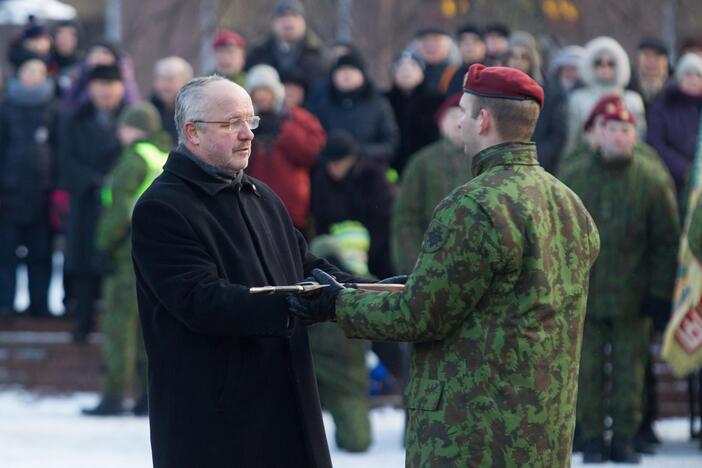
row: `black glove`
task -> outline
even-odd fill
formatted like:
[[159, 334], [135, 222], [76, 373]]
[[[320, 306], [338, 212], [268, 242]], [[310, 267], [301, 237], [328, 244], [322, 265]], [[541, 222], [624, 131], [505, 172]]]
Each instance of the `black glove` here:
[[640, 311], [642, 316], [647, 317], [651, 317], [653, 325], [654, 331], [659, 332], [664, 332], [671, 315], [671, 302], [669, 301], [657, 298], [650, 295], [647, 295], [643, 300]]
[[339, 293], [344, 287], [336, 281], [334, 277], [319, 269], [314, 269], [312, 273], [314, 280], [320, 283], [328, 286], [320, 289], [318, 294], [310, 295], [291, 295], [286, 298], [291, 314], [299, 318], [304, 322], [309, 323], [323, 322], [335, 319], [335, 313], [336, 299]]
[[384, 279], [377, 282], [377, 284], [405, 284], [408, 279], [408, 275], [399, 275], [395, 276], [392, 276]]

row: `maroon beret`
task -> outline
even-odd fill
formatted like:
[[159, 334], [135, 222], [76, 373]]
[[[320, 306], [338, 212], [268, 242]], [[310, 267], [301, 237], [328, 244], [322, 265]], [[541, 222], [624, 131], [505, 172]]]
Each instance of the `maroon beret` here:
[[450, 96], [443, 101], [439, 107], [435, 115], [435, 124], [440, 125], [442, 119], [445, 114], [449, 110], [454, 107], [459, 107], [460, 100], [462, 95], [461, 93], [457, 93]]
[[584, 124], [584, 130], [589, 131], [594, 124], [595, 118], [606, 113], [606, 111], [614, 106], [614, 108], [624, 108], [624, 104], [620, 96], [616, 95], [606, 95], [599, 100], [593, 108], [586, 120]]
[[239, 34], [235, 32], [229, 30], [223, 29], [216, 35], [211, 46], [215, 49], [226, 46], [230, 45], [234, 45], [240, 48], [245, 48], [245, 43], [244, 38]]
[[465, 76], [463, 86], [464, 92], [485, 97], [518, 100], [534, 100], [543, 108], [544, 96], [543, 88], [532, 78], [523, 72], [509, 67], [487, 67], [481, 64], [473, 64]]

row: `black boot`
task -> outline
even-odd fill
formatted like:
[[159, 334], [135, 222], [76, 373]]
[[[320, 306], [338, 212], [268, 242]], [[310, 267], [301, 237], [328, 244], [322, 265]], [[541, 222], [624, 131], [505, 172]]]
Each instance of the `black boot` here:
[[594, 438], [588, 439], [584, 442], [583, 452], [583, 463], [604, 463], [608, 458], [605, 452], [605, 447], [604, 438], [602, 436]]
[[80, 412], [84, 415], [93, 416], [112, 416], [124, 414], [125, 410], [121, 397], [103, 397], [97, 406], [93, 408], [85, 408]]
[[136, 416], [148, 416], [148, 399], [146, 394], [143, 394], [137, 401], [132, 409], [133, 414]]
[[640, 455], [636, 451], [634, 447], [633, 439], [614, 436], [612, 442], [610, 459], [617, 463], [640, 464]]

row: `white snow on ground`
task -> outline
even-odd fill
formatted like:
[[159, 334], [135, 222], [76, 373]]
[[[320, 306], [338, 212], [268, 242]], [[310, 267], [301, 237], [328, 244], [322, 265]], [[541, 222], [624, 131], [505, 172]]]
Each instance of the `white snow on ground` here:
[[[78, 393], [62, 397], [41, 397], [19, 390], [0, 391], [0, 468], [147, 468], [151, 466], [148, 426], [148, 418], [124, 417], [97, 418], [80, 416], [80, 409], [96, 404], [98, 395], [90, 393]], [[332, 446], [331, 450], [334, 466], [338, 468], [367, 467], [391, 468], [404, 466], [404, 456], [401, 441], [404, 418], [402, 411], [389, 408], [379, 408], [371, 412], [374, 442], [369, 452], [362, 454], [343, 453]], [[658, 455], [644, 457], [641, 467], [672, 468], [702, 467], [702, 451], [698, 450], [699, 442], [689, 440], [688, 423], [685, 418], [663, 420], [657, 424], [656, 430], [663, 440]], [[333, 424], [330, 417], [324, 414], [329, 440], [333, 442]], [[573, 456], [573, 467], [582, 466], [580, 454]], [[615, 467], [619, 464], [597, 465]]]

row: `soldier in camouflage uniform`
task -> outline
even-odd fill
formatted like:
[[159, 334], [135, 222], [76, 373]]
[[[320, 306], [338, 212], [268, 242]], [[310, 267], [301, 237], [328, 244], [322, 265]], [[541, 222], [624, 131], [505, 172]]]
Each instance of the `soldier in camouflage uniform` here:
[[[636, 463], [640, 459], [633, 446], [633, 438], [641, 422], [643, 405], [642, 398], [645, 366], [650, 340], [651, 316], [669, 311], [674, 278], [679, 227], [673, 182], [667, 171], [661, 171], [655, 159], [645, 156], [637, 145], [633, 115], [621, 106], [614, 106], [603, 114], [604, 127], [600, 135], [599, 149], [563, 163], [558, 176], [579, 195], [595, 220], [601, 236], [601, 253], [591, 272], [591, 282], [583, 341], [578, 409], [578, 421], [585, 439], [584, 460], [590, 462], [614, 461]], [[612, 384], [608, 412], [605, 407], [605, 347], [611, 344]], [[604, 418], [608, 413], [613, 419], [613, 436], [611, 452], [604, 445]]]
[[411, 271], [418, 256], [420, 246], [436, 205], [454, 189], [470, 180], [471, 168], [471, 158], [465, 155], [460, 130], [457, 124], [462, 114], [459, 106], [460, 94], [446, 100], [436, 114], [442, 138], [420, 150], [411, 157], [403, 173], [399, 193], [394, 205], [391, 232], [391, 250], [393, 263], [396, 271], [406, 273]]
[[421, 247], [419, 257], [402, 294], [344, 289], [324, 272], [314, 271], [318, 280], [330, 285], [315, 298], [290, 296], [291, 313], [312, 320], [335, 318], [348, 337], [414, 341], [410, 381], [406, 391], [409, 413], [406, 464], [410, 466], [509, 466], [570, 467], [580, 345], [588, 286], [588, 272], [599, 251], [599, 237], [594, 223], [576, 195], [539, 166], [535, 145], [528, 142], [543, 102], [543, 89], [519, 70], [473, 64], [466, 76], [461, 106], [466, 113], [461, 123], [467, 154], [474, 154], [472, 166], [474, 179], [454, 191], [437, 206]]
[[125, 109], [121, 114], [118, 125], [118, 135], [124, 147], [122, 155], [109, 176], [109, 183], [103, 194], [103, 209], [97, 228], [97, 243], [111, 268], [104, 282], [105, 310], [101, 316], [102, 350], [106, 371], [101, 400], [95, 408], [84, 409], [83, 414], [101, 416], [120, 414], [124, 412], [123, 395], [130, 390], [134, 375], [138, 378], [141, 395], [133, 409], [134, 414], [145, 415], [148, 411], [146, 392], [147, 381], [146, 370], [146, 358], [139, 323], [135, 283], [131, 253], [130, 233], [131, 215], [134, 204], [139, 196], [160, 172], [168, 154], [163, 151], [170, 143], [170, 137], [161, 131], [160, 115], [151, 103], [142, 103]]

